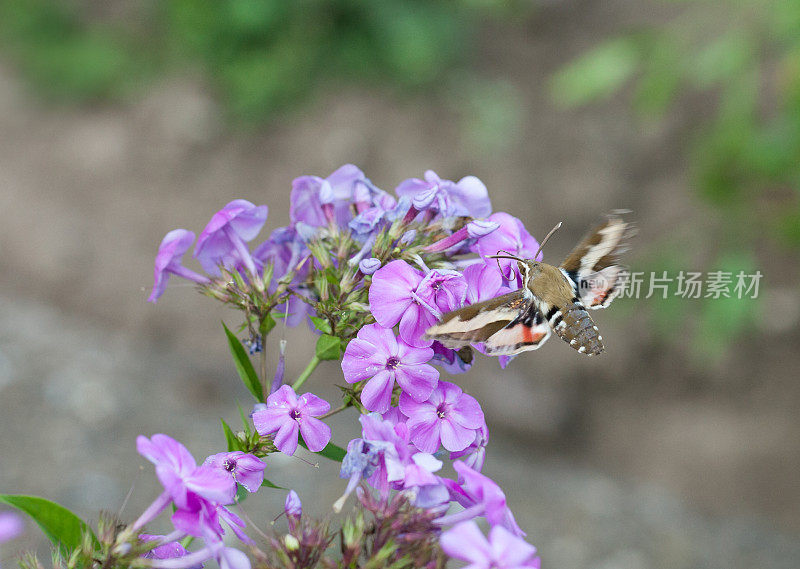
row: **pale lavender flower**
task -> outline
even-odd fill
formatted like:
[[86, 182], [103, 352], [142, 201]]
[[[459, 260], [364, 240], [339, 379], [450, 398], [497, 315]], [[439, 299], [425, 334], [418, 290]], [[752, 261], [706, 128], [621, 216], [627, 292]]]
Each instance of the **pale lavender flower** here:
[[464, 510], [438, 519], [437, 524], [446, 525], [458, 523], [479, 516], [483, 516], [491, 526], [501, 526], [518, 536], [526, 535], [517, 524], [513, 515], [507, 504], [505, 495], [498, 485], [488, 477], [471, 468], [465, 462], [457, 461], [452, 465], [458, 474], [458, 482], [445, 479], [441, 480], [449, 490], [451, 498], [465, 508]]
[[466, 521], [455, 526], [441, 535], [440, 542], [443, 551], [451, 558], [469, 563], [463, 569], [540, 569], [540, 558], [535, 556], [536, 548], [508, 531], [504, 527], [496, 526], [490, 530], [488, 541], [474, 521]]
[[207, 284], [209, 279], [181, 265], [181, 258], [191, 246], [195, 237], [193, 232], [183, 229], [175, 229], [166, 234], [159, 247], [154, 266], [154, 284], [148, 301], [154, 303], [164, 293], [171, 273], [199, 284]]
[[298, 397], [290, 385], [283, 385], [267, 398], [267, 409], [253, 412], [252, 419], [258, 433], [264, 435], [275, 433], [275, 446], [283, 453], [293, 455], [297, 448], [299, 434], [302, 434], [305, 443], [312, 452], [322, 451], [331, 439], [331, 428], [315, 417], [327, 413], [331, 406], [325, 401], [311, 393], [306, 393]]
[[20, 516], [14, 512], [0, 512], [0, 543], [12, 540], [16, 538], [22, 534], [24, 529], [24, 524], [21, 516]]
[[189, 451], [179, 442], [164, 434], [155, 434], [149, 439], [143, 436], [137, 437], [137, 451], [155, 465], [155, 471], [169, 498], [178, 508], [188, 510], [197, 510], [206, 502], [217, 504], [228, 504], [233, 501], [237, 486], [230, 476], [209, 466], [198, 466]]
[[466, 216], [480, 218], [488, 216], [491, 212], [491, 204], [486, 187], [479, 179], [473, 176], [467, 176], [456, 183], [449, 180], [441, 179], [433, 170], [427, 170], [424, 175], [425, 180], [415, 179], [409, 179], [401, 182], [395, 190], [398, 196], [407, 196], [411, 198], [413, 207], [418, 211], [429, 210], [434, 210], [440, 213], [443, 217], [460, 216]]
[[381, 263], [379, 259], [372, 257], [371, 258], [363, 259], [359, 262], [359, 268], [364, 275], [371, 275], [377, 271], [381, 267]]
[[301, 222], [316, 227], [325, 226], [332, 222], [344, 228], [352, 218], [351, 207], [354, 203], [359, 214], [373, 205], [386, 210], [392, 208], [393, 198], [373, 185], [359, 168], [351, 164], [346, 164], [338, 169], [325, 179], [315, 176], [303, 176], [293, 180], [290, 198], [290, 216], [293, 223]]
[[449, 451], [459, 451], [464, 449], [474, 441], [476, 432], [485, 424], [484, 416], [479, 404], [472, 396], [466, 394], [455, 384], [444, 381], [440, 381], [426, 402], [417, 402], [405, 394], [401, 394], [399, 404], [400, 411], [408, 418], [407, 424], [411, 440], [420, 451], [432, 453], [437, 451], [440, 444]]
[[[485, 236], [480, 238], [472, 245], [471, 250], [481, 256], [488, 262], [496, 261], [485, 257], [504, 252], [530, 260], [540, 247], [538, 241], [530, 235], [520, 220], [504, 212], [499, 212], [489, 216], [488, 220], [499, 224], [500, 228]], [[515, 261], [508, 259], [497, 259], [502, 268], [504, 277], [510, 279], [510, 267], [516, 267]], [[541, 254], [536, 260], [541, 260]]]
[[423, 306], [432, 306], [438, 311], [437, 318], [443, 314], [461, 307], [465, 299], [467, 284], [462, 274], [457, 271], [444, 269], [435, 269], [429, 271], [417, 288], [416, 295], [424, 302]]
[[195, 246], [194, 256], [209, 274], [219, 275], [219, 264], [229, 268], [235, 268], [242, 265], [254, 276], [258, 272], [255, 262], [246, 244], [257, 236], [267, 219], [268, 209], [266, 205], [257, 206], [246, 200], [238, 199], [230, 202], [213, 216], [200, 235]]
[[410, 442], [408, 430], [405, 423], [384, 419], [376, 413], [359, 416], [362, 427], [362, 438], [352, 440], [348, 445], [346, 456], [342, 463], [340, 477], [350, 479], [344, 495], [334, 505], [334, 509], [339, 510], [347, 497], [353, 490], [361, 479], [367, 479], [370, 484], [384, 494], [391, 489], [412, 491], [416, 493], [421, 507], [428, 507], [438, 505], [447, 500], [447, 489], [439, 478], [432, 474], [443, 466], [432, 454], [419, 452]]
[[251, 454], [247, 454], [241, 451], [233, 451], [214, 454], [206, 458], [203, 464], [209, 466], [229, 475], [234, 481], [240, 484], [251, 493], [256, 492], [260, 487], [263, 481], [263, 472], [266, 467], [265, 463], [255, 456]]
[[393, 331], [378, 324], [371, 324], [361, 328], [356, 337], [347, 346], [341, 364], [345, 380], [350, 383], [368, 380], [361, 393], [361, 401], [368, 410], [383, 413], [389, 409], [393, 388], [396, 381], [404, 392], [417, 401], [424, 401], [429, 397], [437, 383], [440, 372], [427, 363], [433, 357], [433, 350], [429, 348], [419, 348], [411, 346], [401, 339], [396, 338]]

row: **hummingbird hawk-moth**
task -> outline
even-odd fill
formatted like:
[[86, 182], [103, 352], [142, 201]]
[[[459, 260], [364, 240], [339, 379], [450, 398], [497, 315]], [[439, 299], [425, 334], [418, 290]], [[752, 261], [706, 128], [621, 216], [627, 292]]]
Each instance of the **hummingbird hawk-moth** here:
[[549, 337], [552, 331], [580, 353], [595, 355], [604, 351], [602, 337], [587, 310], [605, 308], [619, 293], [628, 272], [620, 265], [619, 255], [628, 249], [627, 240], [634, 232], [632, 225], [622, 218], [623, 210], [608, 214], [605, 220], [590, 231], [558, 267], [535, 260], [547, 240], [562, 224], [557, 224], [545, 238], [533, 259], [523, 259], [500, 251], [490, 258], [516, 260], [523, 285], [516, 291], [482, 302], [466, 306], [443, 315], [441, 321], [426, 331], [426, 337], [440, 342], [450, 348], [462, 348], [474, 343], [483, 343], [487, 355], [512, 355], [539, 348]]

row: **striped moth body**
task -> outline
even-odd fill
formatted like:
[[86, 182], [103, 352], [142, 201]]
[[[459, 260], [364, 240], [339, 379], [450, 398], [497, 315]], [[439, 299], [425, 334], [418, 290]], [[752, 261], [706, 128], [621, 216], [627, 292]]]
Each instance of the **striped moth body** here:
[[579, 353], [592, 356], [604, 351], [601, 334], [588, 311], [606, 307], [619, 293], [627, 275], [626, 271], [619, 263], [619, 257], [627, 248], [627, 241], [634, 233], [632, 226], [623, 219], [621, 211], [610, 214], [599, 224], [589, 232], [558, 267], [546, 263], [516, 258], [522, 281], [520, 289], [499, 297], [467, 306], [443, 315], [441, 321], [427, 329], [426, 337], [436, 340], [448, 347], [459, 349], [474, 343], [481, 344], [488, 355], [515, 355], [524, 351], [539, 349], [553, 332]]

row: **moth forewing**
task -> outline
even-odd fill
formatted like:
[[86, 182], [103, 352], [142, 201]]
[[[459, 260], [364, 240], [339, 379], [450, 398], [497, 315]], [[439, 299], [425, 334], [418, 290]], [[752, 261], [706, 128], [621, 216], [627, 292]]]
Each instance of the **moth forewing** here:
[[504, 295], [478, 303], [472, 304], [444, 315], [441, 322], [430, 327], [426, 332], [427, 338], [436, 340], [451, 348], [469, 345], [474, 342], [483, 342], [492, 335], [509, 324], [525, 311], [532, 302], [532, 295], [528, 289], [521, 289]]

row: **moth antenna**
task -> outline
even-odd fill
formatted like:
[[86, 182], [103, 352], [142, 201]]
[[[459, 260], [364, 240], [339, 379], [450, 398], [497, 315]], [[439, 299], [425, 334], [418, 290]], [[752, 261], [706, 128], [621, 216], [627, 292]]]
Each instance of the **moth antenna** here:
[[536, 253], [533, 257], [534, 262], [542, 250], [544, 246], [550, 237], [562, 226], [563, 222], [558, 222], [549, 232], [541, 243]]

